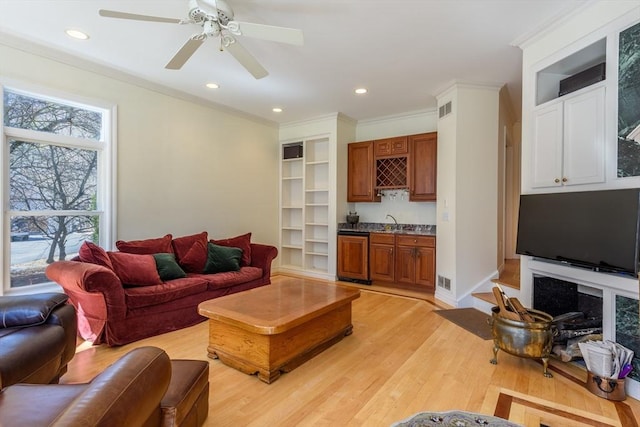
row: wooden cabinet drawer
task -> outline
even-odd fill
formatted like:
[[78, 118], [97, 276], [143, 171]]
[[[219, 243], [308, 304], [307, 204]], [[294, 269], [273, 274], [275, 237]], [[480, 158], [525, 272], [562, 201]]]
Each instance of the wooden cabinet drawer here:
[[388, 244], [393, 245], [395, 242], [395, 236], [394, 234], [386, 233], [371, 233], [370, 236], [370, 242], [373, 243], [384, 244]]
[[414, 246], [435, 247], [435, 236], [404, 235], [396, 235], [396, 244], [400, 246]]
[[375, 146], [374, 151], [376, 157], [383, 156], [402, 155], [406, 155], [408, 152], [408, 141], [407, 137], [394, 137], [396, 138], [391, 138], [379, 140], [375, 140]]

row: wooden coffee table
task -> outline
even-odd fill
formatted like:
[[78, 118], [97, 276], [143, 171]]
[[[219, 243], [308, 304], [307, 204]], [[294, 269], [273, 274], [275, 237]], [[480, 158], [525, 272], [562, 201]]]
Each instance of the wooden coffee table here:
[[275, 381], [281, 373], [290, 371], [352, 333], [351, 312], [351, 302], [360, 296], [360, 290], [327, 284], [305, 284], [301, 282], [269, 285], [203, 302], [199, 306], [199, 314], [209, 318], [209, 336], [208, 355], [212, 358], [217, 358], [225, 364], [248, 374], [258, 374], [259, 379], [267, 383]]

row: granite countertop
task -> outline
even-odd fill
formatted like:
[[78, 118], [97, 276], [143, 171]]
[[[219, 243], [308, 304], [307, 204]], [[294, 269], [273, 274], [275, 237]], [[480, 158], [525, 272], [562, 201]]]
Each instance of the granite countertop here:
[[436, 236], [436, 225], [412, 224], [400, 224], [378, 223], [358, 223], [355, 228], [346, 223], [338, 223], [338, 231], [360, 231], [374, 233], [405, 234], [415, 235]]

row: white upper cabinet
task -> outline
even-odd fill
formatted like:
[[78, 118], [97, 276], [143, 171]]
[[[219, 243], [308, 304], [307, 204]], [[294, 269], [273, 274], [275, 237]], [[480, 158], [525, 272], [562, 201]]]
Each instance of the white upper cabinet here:
[[605, 86], [600, 84], [554, 100], [534, 110], [533, 119], [533, 143], [531, 147], [531, 187], [536, 188], [601, 183], [605, 181]]
[[557, 185], [561, 185], [560, 178], [562, 176], [563, 126], [563, 111], [561, 102], [557, 102], [535, 111], [533, 117], [534, 138], [531, 153], [532, 167], [531, 171], [532, 187], [544, 187]]
[[605, 87], [600, 87], [589, 92], [564, 101], [564, 151], [564, 167], [562, 181], [565, 185], [600, 183], [605, 182]]

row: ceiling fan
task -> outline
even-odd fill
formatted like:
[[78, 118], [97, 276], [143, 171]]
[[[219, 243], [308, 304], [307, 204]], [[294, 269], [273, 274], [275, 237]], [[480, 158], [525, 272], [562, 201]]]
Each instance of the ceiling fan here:
[[166, 65], [166, 69], [176, 70], [181, 68], [204, 42], [207, 38], [220, 37], [220, 50], [226, 50], [246, 69], [258, 80], [268, 75], [267, 70], [237, 41], [236, 36], [243, 36], [301, 46], [303, 45], [303, 32], [298, 29], [235, 21], [233, 11], [225, 0], [189, 0], [188, 19], [169, 18], [144, 15], [101, 9], [98, 14], [104, 17], [154, 22], [181, 24], [196, 24], [202, 26], [202, 31], [190, 37]]

